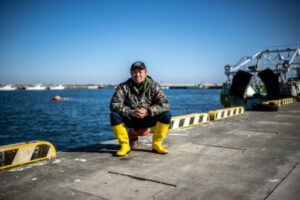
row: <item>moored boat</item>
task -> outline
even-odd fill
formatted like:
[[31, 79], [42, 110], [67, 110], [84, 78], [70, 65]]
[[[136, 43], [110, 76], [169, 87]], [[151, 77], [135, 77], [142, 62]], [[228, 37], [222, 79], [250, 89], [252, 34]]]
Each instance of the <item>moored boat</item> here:
[[17, 90], [17, 88], [12, 86], [13, 85], [8, 84], [10, 85], [6, 85], [2, 87], [0, 87], [0, 91], [12, 91]]
[[44, 90], [48, 89], [44, 86], [40, 84], [37, 84], [33, 86], [29, 86], [25, 87], [25, 90]]
[[53, 86], [49, 86], [48, 89], [51, 90], [62, 90], [66, 88], [61, 84], [59, 85]]
[[252, 56], [244, 57], [235, 65], [225, 65], [225, 73], [228, 79], [223, 85], [221, 94], [220, 96], [221, 102], [225, 107], [238, 106], [242, 106], [247, 110], [255, 110], [266, 100], [290, 97], [300, 97], [300, 51], [299, 47], [283, 47], [279, 48], [266, 49], [258, 52]]

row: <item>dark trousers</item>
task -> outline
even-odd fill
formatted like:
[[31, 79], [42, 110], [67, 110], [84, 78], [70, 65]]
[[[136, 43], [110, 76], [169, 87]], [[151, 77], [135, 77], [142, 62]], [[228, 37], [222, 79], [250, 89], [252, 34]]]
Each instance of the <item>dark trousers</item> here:
[[123, 116], [116, 112], [111, 112], [110, 117], [111, 126], [114, 126], [123, 123], [125, 123], [125, 126], [131, 128], [137, 129], [141, 129], [155, 126], [157, 122], [163, 123], [166, 124], [170, 124], [172, 115], [170, 111], [166, 111], [154, 117], [150, 117], [148, 116], [142, 119], [137, 118], [133, 117], [128, 118]]

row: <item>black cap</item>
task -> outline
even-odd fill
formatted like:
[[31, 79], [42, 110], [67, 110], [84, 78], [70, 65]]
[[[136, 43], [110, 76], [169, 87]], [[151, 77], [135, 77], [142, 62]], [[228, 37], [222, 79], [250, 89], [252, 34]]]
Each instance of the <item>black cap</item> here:
[[146, 69], [146, 67], [144, 63], [140, 61], [138, 61], [134, 62], [131, 66], [131, 70], [140, 69]]

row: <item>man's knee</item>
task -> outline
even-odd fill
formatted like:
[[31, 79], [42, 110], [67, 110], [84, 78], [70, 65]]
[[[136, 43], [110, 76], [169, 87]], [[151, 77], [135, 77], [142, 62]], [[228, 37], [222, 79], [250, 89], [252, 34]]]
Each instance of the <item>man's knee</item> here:
[[159, 117], [158, 121], [165, 124], [170, 124], [172, 115], [170, 111], [166, 111], [162, 113], [161, 113]]
[[115, 112], [111, 112], [110, 115], [110, 120], [111, 126], [113, 126], [123, 123], [123, 120], [119, 113]]

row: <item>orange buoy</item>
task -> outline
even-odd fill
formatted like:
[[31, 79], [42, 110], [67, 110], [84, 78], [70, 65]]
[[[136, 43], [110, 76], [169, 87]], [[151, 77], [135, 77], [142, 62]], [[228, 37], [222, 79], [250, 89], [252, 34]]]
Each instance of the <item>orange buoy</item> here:
[[52, 99], [54, 101], [61, 101], [62, 99], [62, 97], [60, 96], [53, 96]]
[[145, 136], [150, 134], [151, 130], [150, 128], [144, 128], [142, 129], [130, 129], [130, 130], [129, 134], [135, 136]]
[[129, 137], [130, 145], [132, 149], [134, 149], [138, 148], [138, 136], [145, 136], [150, 134], [151, 130], [151, 128], [135, 129], [131, 128], [133, 129], [130, 129], [129, 134], [128, 133]]

